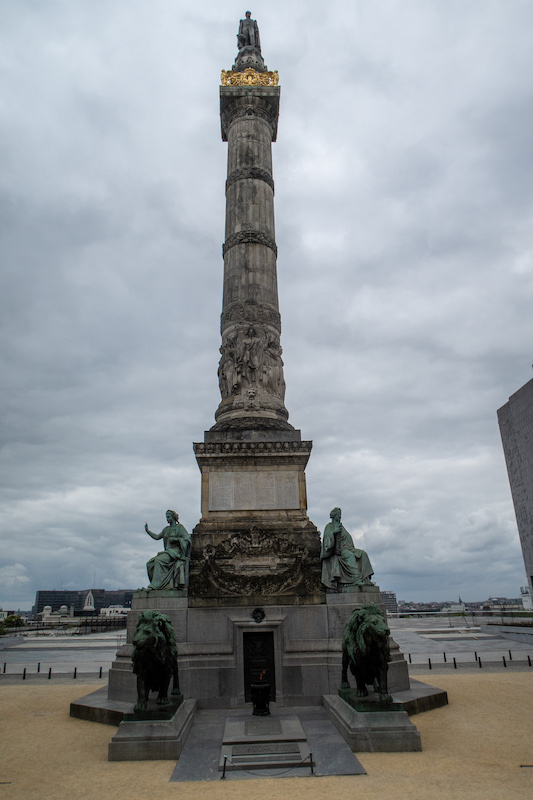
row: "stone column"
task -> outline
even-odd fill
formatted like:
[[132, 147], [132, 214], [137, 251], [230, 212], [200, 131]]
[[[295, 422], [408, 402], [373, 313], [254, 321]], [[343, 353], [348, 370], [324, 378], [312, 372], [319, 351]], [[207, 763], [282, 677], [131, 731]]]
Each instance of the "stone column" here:
[[280, 342], [281, 324], [278, 303], [273, 181], [271, 143], [276, 140], [280, 93], [276, 74], [267, 71], [257, 46], [248, 44], [240, 50], [231, 72], [223, 72], [220, 101], [222, 139], [228, 143], [225, 240], [223, 245], [224, 281], [221, 323], [222, 344], [218, 376], [222, 398], [215, 415], [216, 424], [204, 434], [204, 441], [193, 445], [202, 478], [202, 518], [193, 531], [189, 595], [189, 607], [213, 605], [290, 602], [317, 602], [323, 595], [320, 579], [320, 542], [318, 532], [307, 516], [305, 469], [313, 445], [288, 423]]
[[272, 170], [271, 142], [276, 140], [280, 86], [220, 86], [222, 138], [228, 142], [228, 172], [226, 184], [226, 225], [223, 249], [224, 263], [224, 283], [221, 328], [222, 339], [219, 381], [222, 399], [215, 416], [217, 422], [213, 430], [287, 429], [288, 413], [284, 404], [285, 386], [280, 342], [281, 322], [278, 305], [274, 211], [274, 184]]

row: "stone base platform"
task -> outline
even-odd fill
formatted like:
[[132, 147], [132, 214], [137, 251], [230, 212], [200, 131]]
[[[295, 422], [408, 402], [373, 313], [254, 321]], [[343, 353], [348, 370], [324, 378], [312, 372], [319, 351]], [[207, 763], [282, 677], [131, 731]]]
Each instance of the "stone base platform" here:
[[119, 726], [123, 719], [125, 714], [131, 713], [133, 710], [134, 701], [126, 700], [113, 700], [108, 697], [108, 686], [106, 685], [78, 699], [70, 704], [70, 716], [76, 718], [88, 721], [115, 726]]
[[[132, 602], [132, 610], [128, 616], [128, 643], [120, 649], [109, 673], [109, 699], [136, 702], [136, 681], [132, 671], [131, 657], [133, 634], [139, 613], [146, 608], [156, 608], [169, 616], [176, 633], [181, 689], [185, 697], [196, 697], [200, 708], [237, 708], [246, 705], [245, 684], [246, 640], [250, 635], [259, 634], [266, 636], [271, 643], [275, 689], [271, 698], [278, 706], [321, 705], [323, 695], [336, 693], [341, 681], [341, 641], [344, 628], [354, 607], [370, 602], [380, 602], [379, 586], [362, 586], [351, 592], [325, 594], [320, 597], [297, 598], [300, 602], [296, 604], [281, 596], [266, 599], [257, 597], [252, 604], [221, 604], [217, 607], [191, 607], [186, 598], [175, 596], [168, 592], [136, 592]], [[393, 692], [410, 688], [407, 664], [397, 645], [391, 640], [391, 662], [389, 666], [389, 690]]]
[[140, 718], [134, 714], [127, 714], [120, 724], [117, 732], [108, 745], [108, 761], [172, 760], [177, 760], [181, 754], [183, 747], [191, 729], [197, 704], [195, 700], [188, 700], [181, 703], [173, 714], [159, 712], [160, 719], [157, 712], [140, 715], [147, 718]]
[[410, 677], [410, 689], [393, 692], [393, 700], [402, 704], [405, 711], [410, 716], [439, 708], [448, 704], [448, 699], [447, 692], [438, 688], [414, 679]]
[[411, 678], [409, 689], [393, 692], [393, 699], [391, 703], [383, 703], [375, 692], [369, 689], [369, 696], [362, 698], [356, 697], [356, 688], [340, 688], [338, 693], [341, 698], [357, 711], [372, 712], [382, 710], [406, 711], [409, 716], [438, 708], [448, 704], [447, 692]]
[[245, 768], [258, 769], [300, 766], [309, 759], [310, 751], [306, 736], [297, 716], [287, 716], [283, 718], [256, 718], [248, 716], [240, 718], [228, 718], [225, 726], [218, 770], [232, 770]]
[[391, 703], [383, 703], [375, 692], [371, 691], [366, 698], [355, 698], [355, 689], [340, 689], [339, 695], [326, 695], [323, 699], [324, 705], [332, 722], [354, 752], [393, 752], [418, 751], [422, 749], [420, 735], [414, 724], [409, 720], [410, 716], [444, 706], [448, 704], [447, 692], [419, 681], [411, 679], [409, 690], [393, 691]]
[[325, 695], [324, 700], [324, 705], [332, 722], [348, 744], [353, 752], [397, 752], [418, 751], [422, 750], [420, 734], [415, 726], [410, 720], [406, 711], [397, 710], [359, 712], [337, 695]]

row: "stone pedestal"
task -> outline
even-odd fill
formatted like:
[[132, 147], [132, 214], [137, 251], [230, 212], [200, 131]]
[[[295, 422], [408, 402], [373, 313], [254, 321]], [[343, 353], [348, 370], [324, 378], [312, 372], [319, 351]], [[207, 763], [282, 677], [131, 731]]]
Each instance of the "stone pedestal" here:
[[302, 442], [298, 431], [291, 431], [282, 439], [274, 440], [264, 432], [262, 436], [243, 434], [239, 441], [231, 437], [214, 442], [215, 435], [207, 431], [205, 443], [195, 444], [195, 453], [202, 475], [202, 519], [193, 531], [189, 594], [191, 605], [250, 604], [252, 597], [259, 597], [263, 603], [279, 602], [281, 598], [321, 594], [320, 571], [320, 538], [317, 530], [306, 514], [307, 502], [304, 470], [310, 454], [311, 442]]
[[333, 723], [350, 747], [353, 752], [394, 752], [417, 751], [422, 750], [420, 734], [416, 727], [410, 720], [407, 712], [402, 710], [358, 712], [337, 695], [324, 696], [324, 705]]
[[145, 719], [136, 719], [134, 714], [126, 714], [120, 724], [117, 732], [113, 737], [108, 746], [108, 761], [177, 760], [180, 756], [193, 723], [196, 704], [192, 699], [181, 704], [169, 714], [162, 712]]
[[[341, 642], [344, 628], [354, 608], [369, 602], [380, 602], [379, 587], [355, 587], [353, 592], [290, 597], [291, 603], [281, 597], [273, 597], [270, 605], [260, 596], [250, 597], [245, 605], [242, 601], [215, 602], [193, 605], [196, 599], [173, 598], [169, 592], [137, 592], [134, 596], [128, 623], [128, 643], [120, 649], [109, 673], [109, 699], [135, 702], [136, 696], [136, 683], [131, 664], [132, 639], [138, 614], [146, 608], [156, 608], [172, 619], [178, 644], [180, 686], [185, 698], [196, 698], [200, 708], [215, 707], [226, 708], [244, 706], [246, 702], [245, 679], [245, 635], [259, 632], [272, 635], [274, 692], [272, 701], [278, 705], [320, 705], [323, 695], [336, 693], [341, 683]], [[389, 691], [394, 692], [410, 688], [407, 665], [396, 644], [391, 640], [392, 661], [389, 666]]]

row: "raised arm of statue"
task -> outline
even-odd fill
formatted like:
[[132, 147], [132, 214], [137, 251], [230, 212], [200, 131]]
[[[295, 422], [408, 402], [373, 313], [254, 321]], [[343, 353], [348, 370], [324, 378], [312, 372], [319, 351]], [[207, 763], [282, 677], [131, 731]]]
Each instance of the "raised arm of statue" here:
[[149, 530], [148, 525], [149, 524], [145, 523], [145, 530], [153, 539], [157, 540], [163, 538], [164, 534], [164, 530], [159, 534], [155, 534]]

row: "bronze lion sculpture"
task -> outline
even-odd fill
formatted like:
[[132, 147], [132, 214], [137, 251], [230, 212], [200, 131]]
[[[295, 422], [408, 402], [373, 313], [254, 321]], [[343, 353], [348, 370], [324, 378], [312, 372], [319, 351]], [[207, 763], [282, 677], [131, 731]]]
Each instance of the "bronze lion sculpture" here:
[[368, 696], [367, 684], [372, 684], [381, 701], [391, 702], [392, 698], [388, 692], [387, 680], [388, 664], [390, 660], [389, 631], [384, 614], [376, 603], [368, 603], [354, 610], [345, 628], [342, 643], [342, 688], [349, 688], [347, 673], [349, 667], [355, 679], [357, 688], [356, 697], [364, 697]]
[[147, 610], [140, 615], [133, 640], [133, 650], [132, 655], [133, 671], [137, 676], [137, 692], [138, 698], [134, 710], [139, 711], [146, 710], [148, 698], [150, 691], [158, 691], [157, 704], [162, 705], [169, 704], [168, 691], [171, 676], [173, 680], [172, 695], [180, 695], [177, 659], [177, 647], [174, 631], [169, 617], [157, 611]]

